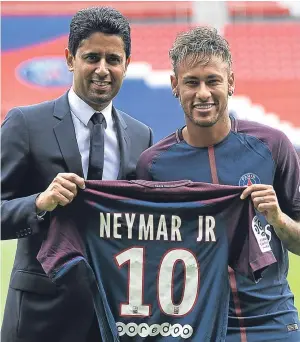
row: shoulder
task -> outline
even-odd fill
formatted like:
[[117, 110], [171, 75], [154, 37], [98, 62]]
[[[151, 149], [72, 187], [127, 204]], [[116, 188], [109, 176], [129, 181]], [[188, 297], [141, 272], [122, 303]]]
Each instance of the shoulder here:
[[8, 122], [12, 124], [17, 127], [24, 124], [30, 127], [35, 128], [37, 124], [41, 129], [41, 123], [43, 123], [43, 127], [48, 127], [52, 122], [54, 112], [66, 113], [66, 110], [70, 110], [68, 100], [67, 92], [58, 98], [30, 105], [22, 106], [15, 107], [10, 110], [5, 117], [3, 122], [3, 126], [6, 126]]
[[117, 109], [115, 109], [116, 112], [120, 122], [124, 129], [125, 127], [131, 139], [133, 144], [140, 144], [140, 143], [144, 145], [142, 150], [144, 150], [150, 146], [152, 145], [153, 139], [153, 133], [151, 128], [145, 124], [141, 122], [129, 115]]
[[128, 126], [132, 127], [136, 127], [143, 130], [149, 130], [149, 127], [145, 124], [122, 111], [118, 109], [115, 109]]
[[60, 97], [60, 98], [52, 100], [49, 100], [42, 102], [30, 105], [23, 106], [19, 106], [12, 109], [13, 110], [17, 110], [24, 113], [24, 114], [29, 115], [32, 113], [36, 113], [38, 111], [45, 110], [49, 110], [54, 108], [55, 104], [56, 101], [61, 99], [63, 97]]
[[270, 144], [274, 139], [274, 138], [278, 139], [288, 139], [284, 133], [280, 130], [254, 121], [242, 120], [236, 119], [237, 125], [237, 131], [240, 133], [244, 133], [252, 136], [257, 138], [258, 139]]
[[56, 100], [48, 100], [50, 101], [46, 101], [39, 103], [30, 105], [14, 107], [8, 112], [4, 120], [17, 118], [23, 116], [24, 120], [31, 120], [29, 119], [39, 120], [39, 121], [44, 119], [46, 115], [49, 115], [49, 112], [53, 112]]
[[244, 135], [247, 140], [252, 139], [251, 138], [261, 143], [269, 150], [272, 155], [274, 160], [277, 161], [280, 156], [285, 153], [289, 150], [295, 150], [292, 144], [286, 135], [281, 130], [277, 129], [255, 122], [243, 120], [236, 120], [237, 124], [237, 133]]
[[47, 117], [49, 117], [49, 111], [52, 106], [53, 108], [53, 101], [48, 101], [43, 103], [26, 106], [21, 106], [12, 108], [6, 115], [2, 123], [2, 132], [6, 131], [10, 134], [9, 132], [18, 132], [18, 135], [20, 132], [24, 133], [31, 127], [36, 127], [36, 125], [41, 126], [41, 123], [45, 123], [47, 121]]
[[138, 167], [139, 169], [143, 168], [147, 168], [153, 161], [154, 159], [158, 158], [159, 155], [165, 151], [166, 151], [173, 145], [178, 143], [177, 133], [175, 132], [156, 143], [141, 154], [141, 155], [138, 162]]

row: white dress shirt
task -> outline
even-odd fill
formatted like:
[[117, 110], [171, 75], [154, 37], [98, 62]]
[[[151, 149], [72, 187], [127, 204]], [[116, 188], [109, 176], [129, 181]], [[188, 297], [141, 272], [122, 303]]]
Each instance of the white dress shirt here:
[[[89, 160], [90, 140], [90, 135], [92, 124], [90, 120], [92, 116], [96, 111], [75, 94], [74, 90], [71, 88], [68, 94], [68, 98], [78, 146], [81, 157], [82, 166], [85, 180], [87, 177]], [[110, 102], [108, 106], [101, 111], [105, 118], [107, 126], [104, 135], [104, 161], [103, 180], [116, 180], [118, 176], [120, 167], [120, 150], [118, 141], [116, 125], [113, 119], [112, 112], [112, 102]]]

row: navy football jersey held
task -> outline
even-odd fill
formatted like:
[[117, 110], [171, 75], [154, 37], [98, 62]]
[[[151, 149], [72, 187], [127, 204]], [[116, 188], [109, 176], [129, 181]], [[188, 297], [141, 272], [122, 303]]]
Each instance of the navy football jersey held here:
[[39, 251], [38, 258], [47, 274], [59, 285], [74, 286], [85, 279], [89, 290], [85, 293], [88, 301], [92, 296], [103, 341], [176, 341], [183, 340], [207, 342], [222, 342], [226, 337], [229, 296], [228, 265], [253, 282], [259, 281], [263, 270], [276, 261], [250, 200], [241, 200], [240, 195], [244, 187], [224, 186], [187, 181], [171, 182], [124, 181], [87, 181], [85, 190], [80, 192], [74, 203], [54, 214], [47, 238]]
[[[293, 146], [285, 135], [281, 131], [253, 122], [235, 119], [231, 117], [232, 126], [228, 136], [216, 145], [208, 147], [195, 147], [188, 144], [183, 138], [181, 128], [151, 147], [142, 154], [137, 166], [137, 175], [139, 179], [158, 181], [175, 181], [183, 179], [189, 179], [195, 182], [203, 182], [219, 184], [245, 186], [253, 184], [266, 184], [273, 185], [281, 210], [295, 220], [300, 220], [300, 170], [299, 159]], [[257, 285], [239, 273], [229, 271], [231, 290], [229, 313], [228, 329], [226, 342], [300, 342], [300, 324], [297, 311], [294, 305], [294, 297], [287, 282], [288, 264], [288, 251], [277, 236], [272, 226], [270, 226], [263, 215], [258, 215], [273, 252], [278, 262], [267, 269], [262, 280]]]

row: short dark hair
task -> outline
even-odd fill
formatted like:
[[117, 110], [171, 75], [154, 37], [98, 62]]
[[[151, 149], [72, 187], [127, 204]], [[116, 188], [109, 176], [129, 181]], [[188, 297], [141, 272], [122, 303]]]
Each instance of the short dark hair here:
[[82, 40], [87, 39], [92, 33], [99, 32], [117, 35], [121, 37], [124, 43], [126, 58], [130, 57], [131, 49], [131, 44], [130, 27], [129, 22], [120, 12], [113, 8], [109, 7], [90, 7], [78, 11], [73, 17], [70, 24], [70, 29], [68, 47], [72, 55], [75, 56], [78, 48]]

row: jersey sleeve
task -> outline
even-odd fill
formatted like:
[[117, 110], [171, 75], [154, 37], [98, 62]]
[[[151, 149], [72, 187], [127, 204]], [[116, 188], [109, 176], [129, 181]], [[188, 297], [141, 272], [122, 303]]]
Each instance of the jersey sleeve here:
[[146, 151], [142, 153], [137, 163], [136, 172], [136, 178], [139, 180], [153, 180], [150, 173], [150, 169], [151, 161], [149, 157], [149, 151]]
[[255, 213], [255, 211], [251, 199], [246, 199], [234, 206], [234, 215], [231, 215], [230, 221], [232, 221], [230, 226], [232, 230], [229, 239], [229, 266], [239, 273], [251, 279], [256, 282], [262, 277], [262, 272], [269, 266], [276, 262], [276, 260], [263, 227]]
[[96, 315], [101, 336], [100, 340], [111, 342], [119, 341], [115, 321], [108, 304], [102, 282], [96, 279], [94, 272], [87, 259], [85, 251], [85, 245], [81, 233], [84, 229], [84, 219], [86, 212], [82, 202], [77, 205], [73, 206], [72, 205], [76, 200], [66, 208], [62, 208], [61, 213], [59, 213], [52, 218], [47, 237], [43, 243], [37, 257], [45, 272], [56, 285], [67, 293], [67, 301], [65, 305], [69, 305], [74, 308], [74, 301], [81, 306], [77, 316], [83, 323], [80, 330], [88, 336], [88, 332], [96, 310]]
[[292, 218], [299, 221], [300, 219], [300, 160], [294, 147], [286, 136], [282, 133], [280, 142], [278, 148], [278, 153], [276, 163], [276, 170], [274, 180], [274, 188], [278, 198], [279, 204], [283, 212], [284, 212]]
[[173, 133], [168, 136], [157, 143], [142, 153], [137, 163], [136, 171], [137, 179], [153, 181], [155, 177], [153, 174], [152, 165], [157, 162], [157, 158], [164, 152], [168, 150], [171, 146], [177, 143], [177, 133]]
[[[52, 218], [46, 239], [44, 240], [37, 256], [38, 261], [40, 262], [46, 274], [55, 282], [61, 277], [67, 273], [71, 268], [73, 266], [84, 259], [85, 252], [84, 243], [77, 227], [73, 219], [74, 215], [67, 215], [58, 211], [58, 213]], [[70, 214], [70, 209], [66, 211]]]

